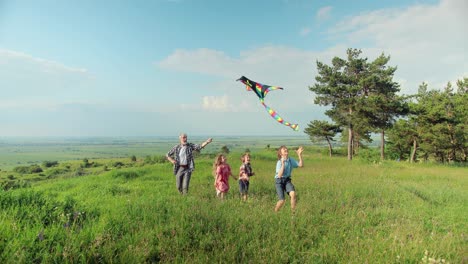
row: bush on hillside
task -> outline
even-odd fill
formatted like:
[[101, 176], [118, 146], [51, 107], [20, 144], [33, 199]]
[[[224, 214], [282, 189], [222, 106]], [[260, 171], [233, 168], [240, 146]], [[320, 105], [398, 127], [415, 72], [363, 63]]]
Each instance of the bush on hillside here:
[[38, 165], [34, 164], [33, 165], [27, 166], [19, 166], [14, 168], [13, 171], [22, 174], [27, 174], [38, 173], [43, 172], [42, 168]]
[[43, 161], [42, 164], [43, 167], [48, 168], [53, 167], [58, 165], [58, 161]]
[[79, 168], [78, 167], [76, 171], [75, 171], [73, 176], [82, 176], [87, 174], [87, 172], [83, 169], [85, 168], [80, 167]]
[[36, 164], [28, 166], [30, 167], [30, 173], [39, 173], [43, 172], [43, 170], [39, 165], [35, 165]]
[[148, 156], [145, 156], [144, 160], [144, 164], [153, 164], [153, 161], [151, 156], [150, 155], [146, 155]]
[[221, 149], [221, 153], [225, 154], [229, 154], [230, 152], [230, 148], [229, 150], [228, 146], [224, 145]]
[[358, 159], [365, 161], [369, 163], [375, 163], [380, 162], [380, 154], [379, 149], [374, 148], [370, 148], [368, 149], [362, 149], [360, 150], [358, 155], [357, 156]]
[[89, 168], [94, 166], [94, 162], [89, 162], [89, 161], [86, 157], [85, 159], [84, 157], [83, 162], [81, 166], [84, 168]]
[[29, 166], [18, 166], [14, 168], [13, 167], [13, 171], [21, 174], [25, 174], [30, 173], [30, 171]]
[[144, 175], [144, 172], [140, 170], [114, 170], [116, 171], [112, 171], [111, 176], [114, 178], [134, 179]]
[[69, 172], [70, 170], [66, 168], [54, 168], [47, 170], [46, 173], [48, 177], [54, 177], [58, 175], [59, 175]]
[[153, 156], [149, 156], [149, 155], [145, 157], [143, 163], [146, 164], [161, 164], [167, 162], [167, 159], [165, 155]]
[[119, 168], [124, 166], [124, 163], [120, 161], [117, 161], [113, 163], [113, 167]]
[[22, 188], [26, 188], [31, 186], [30, 182], [29, 181], [19, 180], [13, 180], [11, 181], [5, 181], [1, 183], [1, 188], [6, 191], [7, 190], [17, 189]]
[[159, 164], [167, 162], [167, 160], [166, 156], [162, 155], [164, 156], [154, 156], [154, 162]]

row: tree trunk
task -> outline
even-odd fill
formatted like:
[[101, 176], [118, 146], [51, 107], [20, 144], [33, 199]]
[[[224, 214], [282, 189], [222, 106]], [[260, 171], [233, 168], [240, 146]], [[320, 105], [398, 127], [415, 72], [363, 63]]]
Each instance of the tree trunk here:
[[358, 134], [354, 134], [354, 129], [353, 132], [353, 140], [352, 138], [353, 144], [353, 156], [359, 154], [360, 146], [360, 136]]
[[448, 154], [447, 155], [448, 163], [450, 163], [455, 160], [456, 160], [456, 151], [455, 134], [453, 128], [454, 127], [450, 124], [448, 124], [447, 127], [448, 127], [449, 135], [451, 146], [451, 148]]
[[417, 143], [416, 139], [413, 139], [413, 147], [410, 159], [410, 163], [413, 163], [415, 160], [415, 156], [417, 148]]
[[332, 146], [329, 138], [327, 136], [326, 139], [328, 144], [329, 150], [329, 156], [332, 157]]
[[[353, 125], [350, 119], [349, 123], [348, 140], [348, 160], [352, 160], [353, 156], [353, 143], [354, 145], [353, 138], [354, 134], [353, 129]], [[349, 118], [351, 118], [353, 110], [351, 109], [353, 108], [348, 108]]]
[[381, 161], [384, 161], [385, 157], [385, 134], [384, 130], [382, 130], [381, 135], [381, 154], [380, 152], [381, 156]]
[[352, 160], [353, 152], [353, 129], [351, 124], [349, 125], [348, 138], [348, 160]]

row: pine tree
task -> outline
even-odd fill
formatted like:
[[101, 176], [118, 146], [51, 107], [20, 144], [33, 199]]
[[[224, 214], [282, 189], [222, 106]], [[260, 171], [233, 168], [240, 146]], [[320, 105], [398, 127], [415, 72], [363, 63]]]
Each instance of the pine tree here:
[[326, 140], [328, 145], [329, 151], [329, 155], [331, 158], [333, 151], [332, 145], [331, 142], [335, 140], [333, 139], [336, 135], [337, 133], [341, 132], [339, 125], [328, 123], [330, 122], [324, 121], [314, 120], [309, 123], [307, 128], [303, 131], [310, 136], [311, 141], [315, 142], [323, 140]]
[[367, 58], [360, 58], [361, 50], [355, 49], [347, 49], [347, 61], [337, 57], [333, 58], [331, 67], [321, 62], [317, 62], [318, 74], [316, 78], [317, 83], [308, 89], [316, 94], [314, 102], [317, 104], [332, 107], [326, 113], [331, 119], [341, 126], [346, 127], [348, 131], [348, 160], [352, 160], [353, 150], [353, 126], [359, 120], [358, 111], [358, 106], [359, 98], [366, 94], [366, 89], [363, 85], [367, 72], [368, 67]]

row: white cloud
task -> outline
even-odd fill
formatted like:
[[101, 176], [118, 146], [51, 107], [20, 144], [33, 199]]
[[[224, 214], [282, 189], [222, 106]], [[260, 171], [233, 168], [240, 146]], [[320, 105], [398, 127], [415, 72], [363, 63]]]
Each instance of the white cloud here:
[[468, 35], [465, 28], [468, 23], [468, 18], [464, 13], [468, 8], [468, 2], [463, 0], [442, 0], [437, 5], [419, 4], [403, 9], [382, 9], [346, 18], [331, 29], [330, 33], [336, 36], [344, 35], [351, 46], [363, 46], [364, 55], [373, 58], [382, 52], [392, 57], [389, 64], [399, 66], [395, 75], [407, 85], [401, 89], [406, 93], [415, 93], [421, 81], [427, 81], [432, 88], [442, 88], [447, 81], [453, 80], [462, 75], [466, 76], [468, 67], [468, 53], [466, 48], [468, 44]]
[[[227, 55], [220, 51], [205, 49], [199, 49], [192, 51], [179, 49], [162, 61], [157, 63], [158, 66], [164, 69], [168, 69], [186, 72], [193, 72], [205, 74], [213, 74], [217, 76], [229, 77], [233, 75], [233, 69], [237, 63], [236, 59], [229, 58]], [[223, 66], [221, 69], [219, 65]]]
[[[231, 117], [233, 121], [242, 118], [246, 122], [256, 127], [260, 126], [264, 129], [271, 129], [272, 133], [287, 133], [288, 129], [284, 128], [269, 116], [253, 91], [247, 91], [242, 83], [234, 81], [243, 75], [255, 81], [270, 85], [283, 86], [284, 90], [271, 91], [265, 99], [265, 103], [280, 114], [287, 121], [293, 123], [299, 123], [302, 130], [311, 119], [323, 119], [323, 108], [313, 104], [313, 93], [308, 90], [308, 86], [313, 84], [317, 59], [331, 59], [332, 54], [336, 54], [335, 50], [329, 50], [319, 53], [283, 46], [274, 46], [270, 45], [240, 52], [239, 57], [231, 57], [219, 51], [213, 50], [178, 50], [160, 63], [154, 63], [169, 70], [203, 73], [212, 76], [219, 76], [223, 77], [221, 81], [216, 81], [208, 86], [213, 87], [212, 94], [204, 95], [198, 104], [187, 104], [183, 106], [183, 110], [190, 110], [191, 114], [202, 113], [209, 119], [226, 118]], [[209, 61], [210, 67], [203, 66], [203, 61]], [[202, 53], [209, 56], [206, 58], [201, 55]], [[256, 133], [249, 129], [250, 133]], [[243, 133], [241, 130], [235, 133]], [[222, 112], [224, 116], [219, 116]]]
[[[258, 99], [253, 92], [246, 92], [242, 83], [233, 81], [243, 75], [255, 81], [270, 85], [282, 86], [286, 89], [269, 93], [266, 101], [272, 108], [285, 111], [301, 110], [308, 107], [313, 107], [312, 101], [314, 94], [307, 89], [315, 82], [316, 66], [316, 61], [330, 61], [332, 57], [345, 52], [345, 48], [341, 45], [321, 52], [308, 51], [284, 46], [274, 46], [270, 45], [240, 52], [239, 57], [230, 57], [221, 51], [204, 49], [200, 50], [177, 50], [161, 62], [154, 63], [168, 70], [204, 73], [208, 75], [226, 77], [222, 81], [210, 86], [216, 87], [215, 94], [211, 94], [204, 98], [202, 105], [198, 108], [209, 109], [217, 108], [226, 111], [230, 109], [239, 109], [231, 107], [242, 105], [246, 109], [257, 109]], [[219, 92], [223, 93], [226, 97], [220, 97]], [[203, 64], [207, 61], [209, 62], [209, 66]], [[230, 106], [226, 101], [228, 97]]]
[[84, 74], [88, 73], [88, 70], [84, 68], [80, 68], [70, 67], [57, 62], [36, 57], [23, 53], [15, 51], [10, 50], [0, 49], [0, 65], [7, 65], [11, 68], [15, 66], [24, 70], [34, 70], [46, 73], [53, 74], [59, 74], [64, 72]]
[[0, 87], [2, 91], [2, 99], [15, 100], [28, 98], [29, 99], [43, 100], [49, 97], [52, 92], [55, 97], [60, 96], [66, 96], [75, 93], [79, 94], [90, 88], [88, 84], [94, 79], [87, 69], [83, 68], [71, 67], [58, 62], [32, 56], [28, 54], [10, 50], [0, 49]]
[[232, 109], [233, 109], [233, 107], [229, 105], [229, 103], [228, 96], [224, 95], [225, 96], [204, 96], [203, 99], [202, 105], [203, 109], [207, 110], [222, 111], [228, 111]]
[[[217, 94], [207, 95], [217, 97], [204, 97], [202, 109], [210, 109], [214, 108], [227, 110], [236, 108], [231, 105], [241, 105], [244, 101], [244, 108], [251, 107], [259, 102], [253, 93], [247, 93], [240, 82], [235, 82], [236, 79], [243, 75], [254, 80], [265, 84], [285, 87], [285, 91], [276, 91], [269, 94], [267, 100], [269, 102], [281, 104], [278, 108], [288, 108], [302, 104], [309, 104], [312, 93], [306, 88], [314, 82], [314, 73], [316, 69], [316, 58], [323, 56], [317, 53], [283, 46], [266, 46], [241, 52], [238, 58], [230, 57], [220, 51], [204, 49], [191, 51], [187, 50], [177, 50], [163, 61], [156, 64], [163, 68], [177, 71], [196, 72], [214, 76], [220, 76], [226, 78], [223, 82], [213, 86], [222, 91], [228, 97], [221, 97]], [[286, 97], [294, 100], [281, 100]], [[226, 102], [229, 97], [230, 105]]]
[[320, 22], [325, 20], [329, 18], [332, 10], [332, 6], [326, 6], [319, 9], [316, 14], [316, 20]]

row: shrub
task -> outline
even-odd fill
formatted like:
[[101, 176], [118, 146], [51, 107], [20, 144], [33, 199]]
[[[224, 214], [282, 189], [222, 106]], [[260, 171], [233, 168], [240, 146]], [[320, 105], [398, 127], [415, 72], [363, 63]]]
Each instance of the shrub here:
[[19, 180], [15, 180], [11, 181], [6, 181], [1, 183], [1, 186], [3, 190], [9, 190], [13, 189], [26, 188], [31, 186], [30, 182], [29, 181]]
[[93, 167], [94, 163], [95, 162], [88, 162], [90, 161], [86, 158], [84, 158], [83, 161], [82, 167], [85, 168]]
[[224, 145], [221, 149], [221, 153], [225, 154], [229, 154], [230, 152], [229, 148], [225, 145], [225, 147]]
[[30, 173], [29, 166], [18, 166], [14, 168], [13, 171], [21, 174], [25, 174]]
[[149, 155], [144, 158], [144, 164], [157, 164], [155, 163], [161, 164], [167, 162], [167, 159], [165, 155], [153, 156], [149, 156]]
[[53, 167], [58, 165], [58, 161], [43, 161], [42, 164], [42, 166], [46, 168]]
[[370, 149], [362, 149], [360, 150], [358, 156], [357, 154], [358, 159], [371, 163], [375, 163], [380, 162], [380, 154], [378, 149], [372, 148]]
[[147, 155], [148, 156], [145, 156], [144, 160], [144, 164], [153, 164], [153, 160], [152, 160], [151, 156]]
[[74, 172], [74, 176], [82, 176], [87, 174], [85, 170], [81, 167], [80, 167]]
[[111, 175], [113, 178], [117, 178], [132, 179], [137, 178], [145, 174], [144, 171], [138, 170], [115, 170], [117, 171], [112, 171]]
[[30, 166], [30, 173], [39, 173], [43, 172], [43, 169], [38, 165], [34, 165], [36, 164]]
[[167, 160], [166, 156], [162, 155], [164, 156], [154, 156], [154, 161], [155, 163], [159, 163], [159, 164], [167, 162]]
[[124, 163], [120, 161], [117, 161], [113, 163], [113, 166], [117, 168], [119, 168], [125, 165], [124, 164]]
[[64, 168], [53, 168], [51, 169], [50, 169], [46, 172], [49, 177], [53, 177], [58, 175], [63, 174], [70, 171], [68, 170], [70, 169]]
[[19, 166], [14, 168], [13, 171], [22, 174], [27, 174], [38, 173], [43, 172], [42, 168], [38, 165], [34, 164], [33, 165], [27, 166]]

